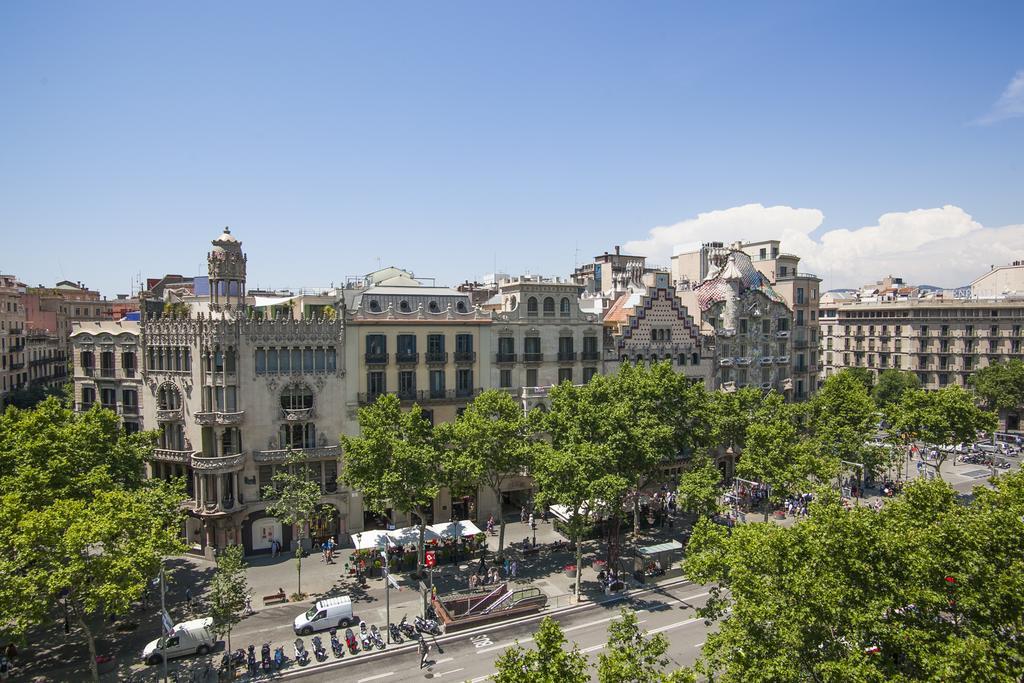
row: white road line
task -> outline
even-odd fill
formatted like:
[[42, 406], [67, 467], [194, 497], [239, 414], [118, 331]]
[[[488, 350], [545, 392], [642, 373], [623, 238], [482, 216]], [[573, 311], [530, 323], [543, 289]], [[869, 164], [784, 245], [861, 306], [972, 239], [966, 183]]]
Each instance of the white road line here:
[[703, 641], [699, 643], [693, 646], [696, 648], [702, 647], [705, 643], [705, 641]]
[[449, 657], [433, 662], [434, 666], [435, 665], [448, 662], [453, 661], [454, 657]]
[[473, 679], [468, 683], [479, 683], [486, 680], [491, 677], [492, 674], [489, 674], [482, 676]]
[[650, 606], [637, 611], [655, 611], [662, 608], [664, 606], [674, 604], [709, 595], [709, 592], [705, 592], [697, 594], [670, 600], [651, 607]]
[[584, 653], [589, 653], [606, 647], [606, 643], [602, 643], [600, 644], [583, 649], [579, 652]]
[[703, 621], [703, 619], [699, 617], [679, 622], [678, 622], [654, 629], [648, 632], [650, 634], [656, 634], [693, 623]]
[[357, 683], [365, 683], [369, 681], [377, 680], [383, 678], [393, 675], [396, 672], [392, 671], [360, 679]]
[[445, 675], [455, 673], [464, 670], [464, 668], [460, 668], [452, 670], [436, 674], [436, 676], [443, 676]]

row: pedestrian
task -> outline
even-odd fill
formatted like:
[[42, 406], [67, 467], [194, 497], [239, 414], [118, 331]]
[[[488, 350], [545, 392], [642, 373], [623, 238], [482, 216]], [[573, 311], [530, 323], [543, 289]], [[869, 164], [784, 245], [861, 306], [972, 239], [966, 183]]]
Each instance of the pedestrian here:
[[503, 572], [506, 576], [509, 574], [510, 568], [510, 561], [508, 557], [506, 557], [503, 561]]
[[521, 523], [526, 523], [527, 519], [527, 513], [525, 505], [521, 507]]
[[482, 575], [486, 573], [486, 564], [485, 557], [481, 556], [477, 571], [477, 575]]
[[18, 652], [13, 640], [6, 647], [4, 651], [4, 655], [11, 668], [15, 667], [18, 656]]
[[528, 523], [531, 529], [536, 529], [534, 514], [531, 512], [529, 515], [528, 519]]
[[421, 636], [419, 642], [420, 664], [420, 669], [422, 669], [427, 662], [430, 648], [429, 644], [426, 642], [426, 638]]
[[186, 603], [189, 608], [193, 607], [193, 602], [191, 586], [186, 587], [185, 596]]
[[518, 560], [512, 560], [510, 568], [511, 574], [511, 578], [516, 578], [518, 571]]

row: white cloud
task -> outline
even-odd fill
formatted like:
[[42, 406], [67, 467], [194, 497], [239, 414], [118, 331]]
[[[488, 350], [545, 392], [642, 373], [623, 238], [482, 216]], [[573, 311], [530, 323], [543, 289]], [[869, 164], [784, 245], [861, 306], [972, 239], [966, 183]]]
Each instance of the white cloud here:
[[1024, 255], [1024, 224], [993, 228], [982, 226], [960, 207], [948, 205], [943, 207], [883, 214], [875, 225], [834, 229], [817, 238], [811, 236], [823, 223], [825, 214], [816, 209], [750, 204], [703, 213], [673, 225], [653, 228], [648, 239], [626, 243], [626, 252], [645, 255], [660, 263], [667, 263], [678, 245], [688, 247], [709, 241], [749, 241], [780, 239], [782, 251], [801, 256], [800, 269], [819, 274], [825, 288], [856, 287], [890, 274], [903, 277], [907, 282], [953, 287], [968, 283], [988, 270], [991, 264], [1002, 264]]
[[1007, 119], [1024, 115], [1024, 70], [1020, 70], [1014, 76], [990, 112], [975, 121], [976, 124], [987, 125]]

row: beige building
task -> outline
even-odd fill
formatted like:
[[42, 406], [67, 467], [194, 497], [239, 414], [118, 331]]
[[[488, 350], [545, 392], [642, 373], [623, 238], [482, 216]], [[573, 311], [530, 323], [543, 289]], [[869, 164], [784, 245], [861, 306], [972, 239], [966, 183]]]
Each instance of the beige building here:
[[27, 387], [29, 380], [29, 373], [26, 360], [26, 312], [24, 299], [25, 287], [14, 275], [0, 275], [0, 407], [10, 392]]
[[[866, 368], [875, 375], [889, 368], [914, 372], [925, 389], [936, 389], [953, 385], [965, 386], [969, 375], [977, 369], [1013, 358], [1024, 359], [1024, 296], [1016, 295], [991, 298], [956, 297], [953, 292], [921, 292], [911, 289], [911, 295], [900, 293], [905, 287], [899, 286], [887, 289], [866, 288], [853, 297], [835, 297], [830, 293], [823, 301], [819, 323], [824, 344], [824, 377], [849, 367]], [[1019, 414], [1013, 413], [1007, 419], [1007, 428], [1019, 428]]]
[[30, 386], [39, 387], [45, 390], [56, 390], [69, 381], [68, 368], [68, 357], [64, 340], [56, 335], [44, 330], [29, 329], [26, 336], [26, 349], [29, 373], [28, 381]]
[[1017, 260], [1008, 265], [995, 266], [987, 273], [981, 276], [971, 283], [971, 296], [979, 298], [988, 298], [1018, 295], [1024, 295], [1024, 260]]
[[141, 405], [144, 378], [139, 370], [140, 350], [140, 330], [137, 321], [74, 322], [71, 336], [73, 367], [75, 410], [82, 412], [89, 410], [97, 403], [120, 416], [125, 431], [132, 433], [155, 426], [154, 421], [144, 422]]

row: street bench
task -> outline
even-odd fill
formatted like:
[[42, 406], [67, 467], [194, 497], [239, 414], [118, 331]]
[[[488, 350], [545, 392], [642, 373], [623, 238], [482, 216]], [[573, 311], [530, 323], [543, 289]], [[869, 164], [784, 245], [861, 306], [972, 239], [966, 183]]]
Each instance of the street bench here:
[[278, 592], [274, 594], [263, 596], [263, 601], [265, 605], [280, 603], [286, 602], [287, 600], [285, 592], [283, 588], [279, 588]]
[[524, 556], [539, 554], [541, 549], [541, 545], [535, 545], [537, 546], [532, 546], [528, 548], [522, 549], [521, 551]]

